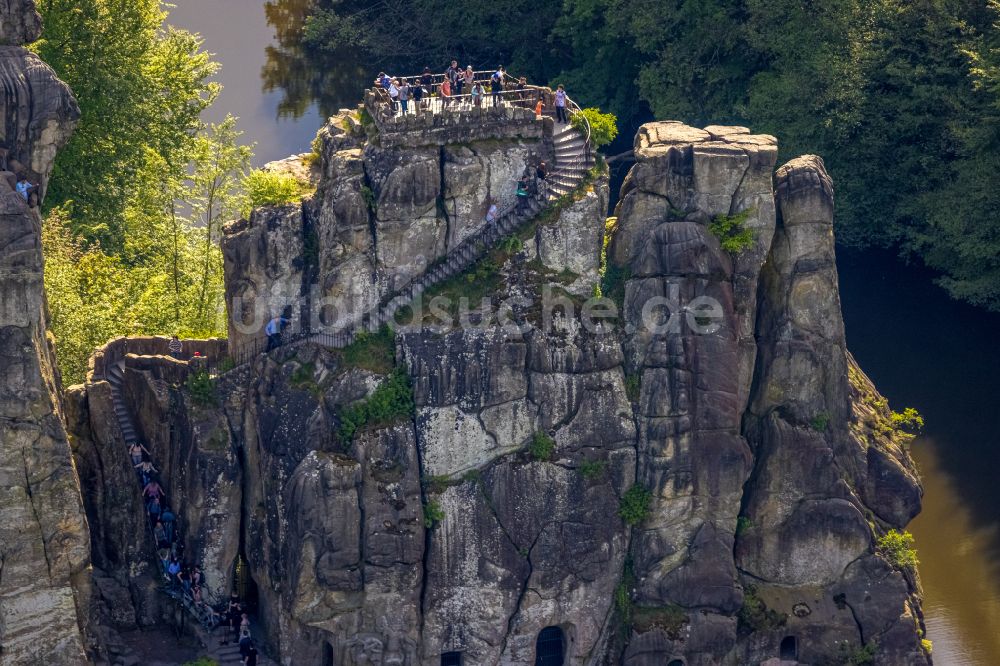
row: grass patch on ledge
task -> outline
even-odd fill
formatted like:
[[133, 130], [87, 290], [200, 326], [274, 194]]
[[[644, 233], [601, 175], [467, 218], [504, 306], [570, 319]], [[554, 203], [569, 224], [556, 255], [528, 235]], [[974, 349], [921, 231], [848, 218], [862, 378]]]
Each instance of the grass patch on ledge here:
[[415, 408], [412, 389], [408, 375], [401, 369], [397, 369], [367, 398], [352, 405], [342, 408], [338, 413], [339, 426], [338, 435], [341, 442], [345, 444], [351, 443], [358, 432], [388, 426], [412, 418]]
[[345, 366], [367, 370], [377, 374], [390, 374], [395, 367], [395, 335], [387, 325], [383, 325], [377, 332], [373, 333], [366, 331], [359, 332], [353, 342], [339, 351], [338, 354]]
[[277, 206], [295, 203], [314, 191], [310, 184], [299, 180], [290, 174], [273, 172], [260, 169], [255, 169], [248, 174], [244, 180], [244, 184], [251, 209], [271, 205]]

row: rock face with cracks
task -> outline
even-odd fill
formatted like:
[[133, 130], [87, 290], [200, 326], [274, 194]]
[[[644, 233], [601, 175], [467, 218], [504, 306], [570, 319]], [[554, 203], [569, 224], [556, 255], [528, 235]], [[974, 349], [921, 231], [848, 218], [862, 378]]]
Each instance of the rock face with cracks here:
[[[845, 348], [833, 247], [833, 186], [819, 157], [801, 157], [775, 170], [777, 140], [737, 127], [694, 128], [666, 121], [642, 126], [636, 140], [636, 157], [605, 239], [606, 175], [599, 173], [551, 214], [527, 226], [468, 278], [460, 276], [426, 298], [477, 289], [508, 321], [476, 315], [468, 326], [423, 312], [406, 325], [339, 350], [312, 344], [282, 347], [218, 378], [211, 401], [196, 403], [185, 386], [190, 367], [151, 351], [124, 357], [125, 375], [137, 428], [166, 462], [166, 484], [184, 509], [184, 543], [222, 595], [243, 557], [257, 603], [260, 641], [280, 663], [439, 665], [443, 653], [460, 652], [466, 664], [535, 664], [542, 630], [560, 636], [564, 664], [770, 664], [791, 652], [800, 663], [838, 662], [870, 650], [878, 664], [929, 664], [919, 640], [922, 623], [917, 576], [880, 553], [877, 539], [890, 529], [902, 529], [920, 509], [921, 486], [886, 405]], [[485, 200], [504, 193], [509, 176], [549, 150], [545, 137], [435, 146], [413, 137], [382, 148], [353, 115], [342, 115], [321, 131], [322, 157], [315, 169], [317, 193], [297, 206], [261, 209], [226, 231], [227, 291], [253, 301], [287, 294], [298, 325], [317, 310], [366, 310], [406, 283], [479, 226]], [[114, 485], [96, 471], [120, 465], [116, 435], [101, 424], [110, 407], [108, 386], [94, 377], [66, 399], [95, 535], [103, 596], [125, 588], [135, 611], [121, 623], [154, 621], [141, 580], [143, 556], [114, 507]], [[580, 309], [602, 276], [619, 318], [590, 327]], [[750, 232], [750, 241], [729, 252], [717, 236], [724, 220]], [[236, 332], [230, 341], [239, 348], [258, 334]], [[551, 297], [561, 302], [557, 316], [545, 315]]]
[[84, 662], [91, 589], [89, 535], [76, 474], [63, 421], [58, 372], [46, 322], [40, 216], [13, 189], [16, 177], [27, 177], [43, 191], [57, 150], [69, 140], [80, 112], [69, 90], [41, 60], [20, 46], [38, 37], [40, 23], [32, 1], [0, 2], [0, 80], [4, 92], [0, 97], [0, 142], [6, 153], [0, 172], [0, 364], [3, 380], [0, 384], [0, 663], [13, 666], [24, 664], [78, 664]]

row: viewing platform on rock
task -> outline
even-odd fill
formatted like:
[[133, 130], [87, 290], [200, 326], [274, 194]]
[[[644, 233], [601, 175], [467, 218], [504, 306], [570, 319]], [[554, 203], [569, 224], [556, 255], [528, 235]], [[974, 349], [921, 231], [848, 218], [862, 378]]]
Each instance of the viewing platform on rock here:
[[[476, 81], [485, 89], [477, 104], [466, 86], [461, 95], [442, 96], [439, 90], [445, 75], [433, 75], [431, 86], [422, 86], [425, 92], [420, 103], [410, 97], [407, 112], [403, 112], [400, 103], [391, 101], [388, 90], [376, 85], [365, 91], [363, 107], [373, 119], [379, 131], [381, 146], [391, 148], [435, 144], [442, 145], [492, 139], [552, 139], [555, 110], [555, 93], [551, 88], [519, 83], [517, 79], [505, 75], [503, 90], [495, 94], [491, 90], [491, 71], [475, 73]], [[580, 107], [567, 96], [566, 101], [568, 113], [580, 112]], [[410, 82], [411, 87], [418, 85], [419, 76], [393, 77]], [[542, 116], [536, 115], [535, 108], [539, 98], [544, 103]]]

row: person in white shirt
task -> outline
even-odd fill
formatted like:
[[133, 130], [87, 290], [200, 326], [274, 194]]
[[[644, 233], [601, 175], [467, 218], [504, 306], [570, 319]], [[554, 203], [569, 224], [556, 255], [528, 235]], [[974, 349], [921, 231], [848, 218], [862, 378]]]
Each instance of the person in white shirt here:
[[563, 85], [559, 85], [555, 94], [555, 102], [557, 122], [568, 123], [568, 118], [566, 109], [567, 101], [567, 96], [565, 91]]

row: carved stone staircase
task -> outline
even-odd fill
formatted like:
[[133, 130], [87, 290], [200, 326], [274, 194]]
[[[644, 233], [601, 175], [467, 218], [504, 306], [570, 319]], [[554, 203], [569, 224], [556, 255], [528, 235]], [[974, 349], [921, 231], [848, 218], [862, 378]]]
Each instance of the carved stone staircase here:
[[[399, 311], [431, 288], [465, 271], [482, 258], [501, 241], [530, 222], [553, 202], [575, 190], [584, 180], [595, 162], [590, 150], [588, 137], [570, 124], [557, 124], [554, 131], [555, 165], [546, 178], [547, 190], [544, 197], [532, 199], [524, 210], [519, 212], [514, 208], [508, 209], [491, 225], [487, 225], [450, 250], [446, 256], [363, 317], [361, 322], [336, 333], [322, 333], [302, 332], [284, 341], [283, 348], [310, 342], [334, 348], [343, 348], [352, 343], [361, 331], [376, 331]], [[243, 353], [223, 374], [234, 372], [248, 365], [263, 349], [258, 347]]]

